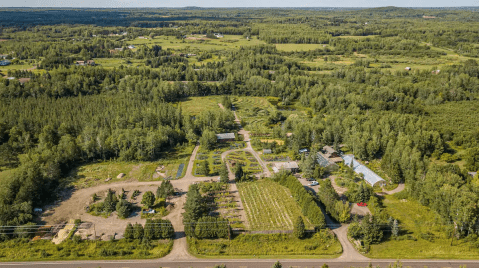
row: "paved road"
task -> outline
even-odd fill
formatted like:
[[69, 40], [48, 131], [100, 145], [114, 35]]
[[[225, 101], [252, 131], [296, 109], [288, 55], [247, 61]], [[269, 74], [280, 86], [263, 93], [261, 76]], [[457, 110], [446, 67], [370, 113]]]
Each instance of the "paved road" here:
[[[269, 268], [278, 260], [272, 259], [268, 260], [264, 259], [250, 259], [228, 260], [211, 260], [201, 259], [190, 261], [172, 261], [150, 260], [102, 261], [84, 261], [56, 262], [0, 263], [1, 267], [29, 268], [33, 267], [44, 268], [115, 268], [156, 268], [160, 267], [167, 268], [184, 268], [193, 267], [210, 268], [220, 264], [225, 264], [227, 268]], [[380, 260], [354, 261], [348, 262], [337, 259], [330, 260], [326, 259], [310, 260], [299, 260], [280, 260], [281, 264], [285, 267], [305, 268], [320, 267], [325, 263], [332, 268], [367, 267], [370, 262], [375, 267], [378, 265], [384, 268], [397, 260]], [[479, 262], [468, 260], [463, 261], [435, 260], [409, 260], [407, 261], [402, 261], [403, 267], [422, 268], [426, 267], [430, 268], [439, 267], [452, 267], [457, 268], [461, 265], [465, 265], [469, 268], [479, 268]]]

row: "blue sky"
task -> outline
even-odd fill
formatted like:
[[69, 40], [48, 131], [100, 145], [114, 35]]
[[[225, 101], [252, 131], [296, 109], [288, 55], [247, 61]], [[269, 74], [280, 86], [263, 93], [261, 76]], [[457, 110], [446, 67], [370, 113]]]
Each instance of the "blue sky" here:
[[479, 0], [378, 0], [345, 0], [341, 1], [335, 0], [304, 0], [300, 1], [296, 0], [228, 0], [14, 0], [0, 0], [0, 7], [96, 7], [181, 7], [188, 6], [211, 7], [376, 7], [387, 6], [410, 7], [432, 7], [455, 6], [479, 6]]

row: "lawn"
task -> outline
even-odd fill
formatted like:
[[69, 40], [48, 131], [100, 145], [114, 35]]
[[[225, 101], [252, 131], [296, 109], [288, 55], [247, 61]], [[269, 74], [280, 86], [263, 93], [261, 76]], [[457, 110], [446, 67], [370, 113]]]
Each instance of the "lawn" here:
[[233, 169], [235, 165], [240, 164], [243, 166], [243, 171], [247, 173], [261, 173], [263, 170], [261, 166], [254, 156], [250, 152], [242, 151], [235, 151], [230, 153], [226, 156], [226, 160], [229, 165]]
[[308, 228], [308, 219], [302, 215], [300, 207], [291, 196], [290, 190], [268, 179], [264, 179], [256, 182], [239, 183], [237, 185], [245, 211], [249, 226], [248, 227], [249, 230], [292, 230], [294, 223], [298, 216], [302, 216]]
[[[164, 178], [181, 178], [185, 175], [189, 159], [194, 148], [193, 145], [178, 146], [177, 149], [167, 153], [159, 160], [148, 162], [105, 161], [83, 165], [74, 168], [62, 182], [66, 186], [70, 185], [79, 189], [92, 187], [100, 184], [111, 183], [128, 180], [149, 181], [161, 180]], [[121, 179], [116, 177], [121, 173], [126, 174]], [[112, 179], [107, 181], [107, 177]], [[156, 171], [158, 167], [158, 173]]]
[[83, 241], [76, 243], [70, 240], [67, 240], [57, 246], [49, 240], [40, 240], [32, 242], [28, 239], [15, 239], [0, 243], [0, 262], [15, 261], [41, 261], [64, 260], [95, 260], [118, 259], [133, 259], [160, 258], [167, 255], [171, 250], [174, 242], [169, 240], [151, 241], [148, 246], [136, 240], [131, 242], [123, 239], [112, 241]]
[[193, 238], [188, 239], [189, 251], [198, 257], [217, 257], [219, 256], [229, 258], [334, 258], [339, 257], [342, 252], [342, 248], [339, 242], [331, 232], [327, 230], [323, 230], [320, 232], [316, 233], [305, 239], [299, 239], [290, 234], [240, 234], [231, 240], [223, 239], [210, 240], [208, 239], [201, 240]]
[[451, 246], [451, 238], [444, 236], [444, 229], [449, 228], [439, 222], [440, 217], [437, 213], [413, 200], [408, 199], [407, 202], [394, 196], [386, 196], [383, 202], [385, 211], [391, 216], [399, 221], [400, 229], [400, 235], [398, 240], [393, 239], [389, 239], [377, 245], [372, 245], [370, 251], [367, 256], [373, 258], [406, 259], [424, 259], [428, 258], [447, 259], [476, 259], [479, 255], [479, 250], [476, 240], [469, 242], [464, 239], [453, 241], [453, 246]]

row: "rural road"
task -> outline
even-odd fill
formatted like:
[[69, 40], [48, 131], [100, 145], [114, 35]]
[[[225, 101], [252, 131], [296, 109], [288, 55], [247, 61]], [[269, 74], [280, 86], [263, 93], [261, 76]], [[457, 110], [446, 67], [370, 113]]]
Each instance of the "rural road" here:
[[[239, 259], [235, 260], [229, 259], [225, 260], [219, 259], [215, 260], [201, 259], [188, 261], [184, 260], [169, 261], [157, 260], [135, 260], [113, 261], [80, 261], [58, 262], [28, 262], [6, 263], [0, 263], [1, 267], [29, 268], [33, 267], [38, 268], [117, 268], [156, 268], [160, 267], [167, 268], [187, 268], [191, 267], [200, 268], [210, 268], [220, 264], [225, 264], [227, 268], [270, 268], [278, 260], [274, 259]], [[320, 267], [325, 263], [331, 268], [367, 267], [370, 262], [374, 267], [379, 266], [384, 268], [397, 261], [390, 259], [385, 260], [349, 261], [343, 261], [339, 259], [320, 259], [314, 260], [310, 259], [302, 260], [304, 259], [290, 260], [279, 260], [284, 267], [307, 268]], [[465, 265], [469, 268], [479, 268], [479, 261], [467, 260], [462, 261], [458, 260], [408, 260], [406, 261], [401, 261], [403, 267], [422, 268], [426, 267], [430, 268], [441, 267], [452, 267], [457, 268], [461, 265]]]

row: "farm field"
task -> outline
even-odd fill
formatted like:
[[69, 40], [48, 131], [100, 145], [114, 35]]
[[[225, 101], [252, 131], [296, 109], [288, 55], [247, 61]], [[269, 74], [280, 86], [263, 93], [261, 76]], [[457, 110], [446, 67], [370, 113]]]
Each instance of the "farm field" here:
[[226, 160], [232, 169], [233, 169], [235, 165], [239, 164], [243, 166], [243, 168], [244, 172], [249, 173], [260, 173], [263, 171], [262, 168], [256, 159], [252, 154], [252, 153], [244, 151], [235, 151], [230, 153], [226, 156]]
[[[264, 44], [264, 42], [255, 38], [248, 40], [244, 39], [241, 35], [224, 35], [224, 38], [214, 39], [209, 39], [202, 35], [187, 35], [186, 39], [179, 40], [172, 36], [157, 36], [152, 39], [140, 39], [130, 40], [126, 42], [129, 45], [133, 45], [137, 46], [146, 45], [150, 47], [154, 45], [158, 45], [165, 49], [171, 49], [177, 51], [183, 51], [189, 53], [199, 51], [208, 51], [230, 49], [237, 49], [243, 46], [252, 46], [262, 44]], [[199, 40], [204, 39], [206, 40]]]
[[404, 258], [415, 259], [424, 259], [428, 258], [445, 259], [476, 259], [479, 254], [475, 239], [467, 241], [467, 239], [456, 240], [452, 241], [453, 245], [451, 247], [451, 238], [445, 236], [444, 230], [448, 229], [448, 227], [439, 223], [440, 217], [437, 213], [413, 200], [409, 199], [405, 203], [396, 195], [390, 196], [386, 196], [383, 202], [384, 210], [392, 217], [399, 221], [400, 231], [398, 240], [389, 239], [378, 244], [371, 245], [371, 249], [367, 256], [373, 258], [381, 258], [400, 259]]
[[284, 51], [288, 52], [295, 51], [306, 51], [318, 49], [323, 49], [326, 45], [326, 47], [330, 47], [329, 45], [317, 44], [275, 44], [276, 48], [280, 51]]
[[266, 98], [262, 97], [233, 97], [233, 103], [236, 109], [236, 113], [240, 119], [247, 123], [245, 127], [246, 130], [251, 130], [255, 132], [270, 132], [269, 128], [265, 127], [266, 118], [270, 113], [276, 109]]
[[295, 219], [299, 216], [303, 217], [306, 227], [308, 227], [308, 219], [301, 214], [301, 209], [295, 201], [291, 197], [290, 191], [286, 188], [270, 180], [266, 179], [261, 181], [242, 183], [237, 185], [245, 211], [249, 226], [248, 227], [249, 230], [292, 230]]
[[342, 252], [342, 248], [339, 242], [333, 234], [327, 230], [323, 230], [304, 239], [300, 239], [296, 238], [290, 234], [241, 234], [230, 240], [221, 239], [209, 240], [189, 239], [189, 251], [199, 257], [213, 257], [220, 256], [223, 258], [283, 258], [334, 258], [339, 257]]

